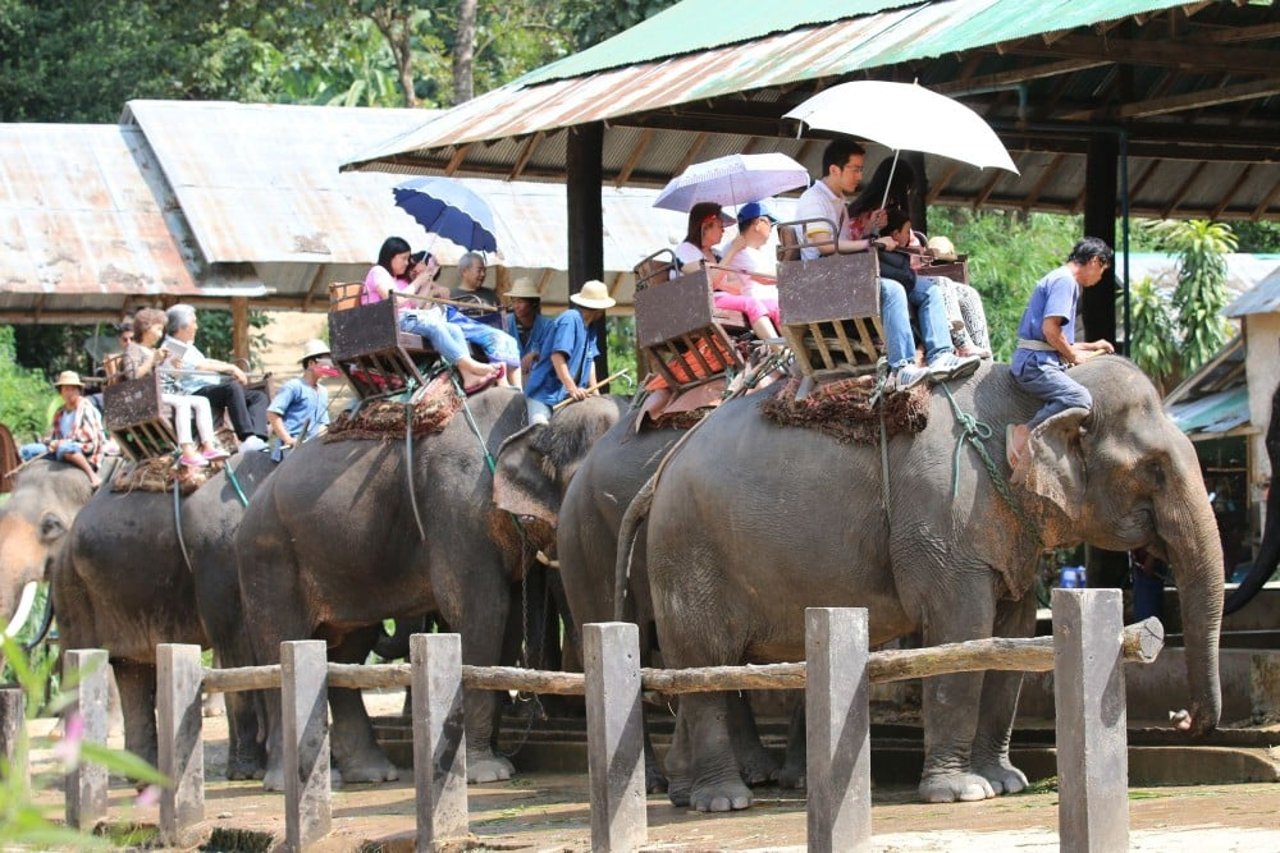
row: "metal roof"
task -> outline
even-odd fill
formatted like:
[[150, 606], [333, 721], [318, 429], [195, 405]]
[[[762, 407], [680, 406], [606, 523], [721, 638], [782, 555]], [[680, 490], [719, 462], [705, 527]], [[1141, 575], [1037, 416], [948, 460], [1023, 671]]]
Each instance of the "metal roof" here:
[[[423, 123], [417, 130], [369, 148], [350, 162], [349, 169], [561, 180], [566, 172], [566, 127], [601, 120], [605, 125], [603, 172], [607, 183], [660, 186], [689, 163], [735, 151], [785, 151], [813, 169], [820, 158], [822, 140], [796, 139], [795, 124], [779, 117], [817, 89], [848, 79], [919, 79], [921, 84], [963, 99], [991, 121], [1008, 146], [1022, 175], [986, 172], [928, 160], [931, 203], [1078, 212], [1083, 209], [1085, 152], [1098, 129], [1125, 129], [1132, 211], [1137, 215], [1265, 218], [1280, 213], [1280, 81], [1275, 76], [1280, 6], [1222, 0], [1181, 5], [1168, 0], [951, 0], [831, 5], [843, 19], [729, 44], [744, 32], [703, 27], [697, 36], [677, 37], [662, 14], [586, 53], [560, 61]], [[765, 31], [798, 20], [808, 13], [763, 10]], [[688, 0], [672, 10], [693, 16], [710, 8], [708, 0]], [[679, 52], [716, 31], [718, 46]]]
[[1168, 407], [1168, 414], [1181, 431], [1194, 437], [1198, 432], [1207, 436], [1218, 436], [1250, 422], [1248, 387], [1242, 384], [1226, 390], [1213, 393]]
[[1251, 289], [1235, 298], [1224, 310], [1225, 316], [1233, 318], [1256, 314], [1280, 312], [1280, 266], [1267, 277]]
[[162, 294], [185, 297], [262, 294], [263, 290], [234, 276], [209, 279], [207, 287], [199, 286], [192, 272], [195, 261], [172, 196], [167, 193], [140, 131], [116, 126], [0, 124], [0, 245], [0, 316], [49, 321], [66, 312], [119, 312], [132, 299]]
[[[214, 264], [250, 263], [274, 293], [272, 302], [295, 301], [322, 308], [328, 282], [363, 278], [385, 236], [396, 234], [418, 247], [428, 242], [422, 227], [393, 204], [391, 189], [403, 176], [373, 173], [338, 173], [339, 163], [362, 143], [417, 128], [425, 111], [228, 103], [136, 100], [129, 102], [123, 119], [144, 130], [205, 259]], [[542, 284], [549, 304], [567, 303], [567, 203], [563, 186], [469, 178], [464, 182], [488, 201], [493, 211], [502, 263], [515, 275], [528, 275]], [[604, 194], [606, 278], [622, 303], [631, 301], [631, 268], [645, 255], [683, 238], [685, 215], [652, 209], [653, 190], [622, 188]], [[447, 263], [454, 263], [462, 250], [443, 242], [431, 247]]]

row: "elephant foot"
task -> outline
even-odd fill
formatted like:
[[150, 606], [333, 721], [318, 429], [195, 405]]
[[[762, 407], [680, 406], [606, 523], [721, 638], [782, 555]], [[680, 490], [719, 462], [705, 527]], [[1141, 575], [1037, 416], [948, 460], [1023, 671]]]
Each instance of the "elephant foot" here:
[[960, 801], [971, 802], [992, 798], [996, 795], [990, 782], [982, 776], [974, 772], [927, 775], [921, 781], [918, 790], [921, 800], [932, 803], [944, 803]]
[[1019, 793], [1027, 788], [1029, 784], [1027, 778], [1024, 773], [1010, 763], [1006, 757], [995, 762], [979, 764], [975, 763], [973, 768], [974, 772], [987, 779], [995, 795]]
[[645, 771], [645, 776], [646, 792], [650, 794], [662, 793], [668, 791], [668, 781], [656, 763], [646, 762]]
[[742, 781], [740, 777], [731, 779], [697, 784], [690, 795], [690, 807], [699, 812], [722, 812], [746, 809], [752, 805], [753, 796], [749, 788]]
[[691, 805], [692, 782], [686, 777], [669, 776], [667, 782], [667, 796], [674, 807], [686, 808]]
[[265, 777], [265, 768], [261, 758], [249, 756], [230, 756], [228, 760], [226, 773], [227, 779], [231, 781], [261, 779]]
[[755, 748], [749, 750], [740, 762], [740, 773], [746, 785], [754, 787], [770, 782], [779, 771], [778, 764], [765, 748], [757, 743]]
[[399, 776], [398, 770], [390, 760], [379, 750], [374, 750], [372, 754], [359, 756], [351, 760], [345, 760], [339, 763], [342, 778], [349, 783], [378, 783], [398, 780]]
[[806, 788], [806, 767], [790, 763], [786, 763], [772, 774], [772, 778], [780, 787], [797, 790], [802, 790]]
[[467, 764], [468, 783], [486, 783], [509, 780], [515, 772], [514, 767], [507, 758], [490, 752], [479, 753], [474, 756], [468, 755]]
[[[283, 767], [277, 766], [266, 769], [262, 776], [264, 790], [272, 792], [283, 792], [285, 788]], [[330, 785], [333, 790], [341, 788], [343, 784], [343, 775], [337, 767], [330, 767]]]

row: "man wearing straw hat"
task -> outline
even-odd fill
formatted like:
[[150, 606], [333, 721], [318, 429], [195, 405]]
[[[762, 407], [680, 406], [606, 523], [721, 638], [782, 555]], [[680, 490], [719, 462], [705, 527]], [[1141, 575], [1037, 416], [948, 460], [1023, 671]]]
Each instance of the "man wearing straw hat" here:
[[524, 388], [529, 424], [548, 423], [555, 405], [569, 398], [579, 401], [592, 394], [588, 389], [595, 385], [595, 360], [599, 353], [595, 324], [604, 318], [606, 310], [616, 304], [602, 281], [594, 280], [585, 283], [579, 292], [569, 296], [574, 305], [556, 317], [540, 343]]
[[55, 412], [48, 436], [38, 442], [25, 445], [19, 451], [24, 462], [43, 456], [53, 455], [55, 459], [72, 464], [84, 471], [95, 488], [101, 484], [95, 468], [102, 452], [104, 434], [102, 421], [97, 409], [83, 394], [83, 383], [75, 371], [62, 371], [54, 383], [65, 404]]
[[280, 439], [282, 446], [287, 449], [322, 433], [329, 423], [328, 405], [329, 399], [328, 390], [319, 382], [322, 378], [338, 376], [339, 372], [332, 364], [329, 347], [321, 340], [311, 339], [304, 344], [302, 356], [299, 360], [303, 368], [303, 374], [286, 382], [277, 393], [267, 409], [267, 419], [271, 433]]
[[506, 295], [510, 299], [512, 310], [506, 321], [506, 330], [518, 343], [523, 375], [528, 376], [542, 340], [554, 322], [540, 313], [541, 293], [528, 277], [520, 277], [515, 280]]

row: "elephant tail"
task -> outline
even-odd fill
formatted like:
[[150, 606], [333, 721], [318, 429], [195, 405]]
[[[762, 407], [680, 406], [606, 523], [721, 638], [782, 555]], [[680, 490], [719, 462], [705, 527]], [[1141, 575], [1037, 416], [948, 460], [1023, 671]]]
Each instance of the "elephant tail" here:
[[625, 607], [635, 540], [641, 527], [648, 517], [658, 476], [655, 472], [637, 493], [626, 510], [620, 525], [615, 570], [614, 603], [614, 621], [624, 621]]

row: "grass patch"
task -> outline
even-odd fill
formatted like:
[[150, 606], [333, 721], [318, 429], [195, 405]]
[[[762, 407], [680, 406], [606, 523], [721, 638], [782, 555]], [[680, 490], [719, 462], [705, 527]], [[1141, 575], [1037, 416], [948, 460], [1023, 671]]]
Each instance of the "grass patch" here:
[[1029, 795], [1034, 794], [1056, 793], [1059, 789], [1059, 781], [1057, 775], [1038, 780], [1029, 784], [1021, 793]]
[[273, 848], [275, 837], [269, 833], [226, 827], [215, 827], [212, 832], [208, 841], [200, 850], [221, 853], [267, 853]]

